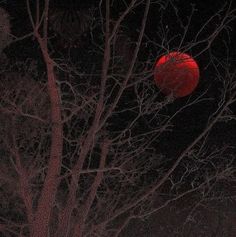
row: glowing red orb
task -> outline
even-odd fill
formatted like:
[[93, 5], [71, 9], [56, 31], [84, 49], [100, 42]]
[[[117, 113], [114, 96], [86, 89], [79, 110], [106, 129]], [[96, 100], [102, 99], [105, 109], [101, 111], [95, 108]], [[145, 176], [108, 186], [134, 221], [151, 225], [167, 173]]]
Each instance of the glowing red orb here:
[[188, 54], [176, 52], [173, 52], [168, 54], [161, 57], [157, 62], [155, 66], [155, 70], [154, 75], [156, 84], [165, 95], [173, 94], [174, 97], [182, 97], [186, 96], [190, 94], [194, 91], [198, 84], [199, 80], [199, 69], [197, 64], [195, 60], [190, 56]]

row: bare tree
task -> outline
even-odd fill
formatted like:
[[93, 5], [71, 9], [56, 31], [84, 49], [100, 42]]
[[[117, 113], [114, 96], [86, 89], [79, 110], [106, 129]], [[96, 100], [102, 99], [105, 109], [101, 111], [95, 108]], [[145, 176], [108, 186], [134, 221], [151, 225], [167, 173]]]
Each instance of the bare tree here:
[[[229, 196], [225, 195], [225, 183], [235, 184], [235, 166], [234, 147], [225, 145], [213, 147], [211, 132], [217, 123], [231, 123], [236, 119], [231, 106], [235, 104], [236, 96], [235, 73], [230, 66], [230, 56], [226, 57], [226, 61], [218, 59], [211, 50], [212, 45], [222, 32], [229, 33], [230, 25], [235, 18], [235, 11], [230, 5], [225, 5], [203, 25], [189, 41], [187, 37], [195, 10], [194, 5], [185, 25], [181, 20], [174, 2], [143, 0], [121, 1], [121, 10], [117, 16], [113, 16], [116, 1], [108, 0], [100, 1], [94, 19], [82, 15], [78, 20], [89, 20], [90, 33], [89, 49], [86, 56], [92, 65], [85, 63], [78, 57], [73, 58], [70, 53], [72, 49], [59, 53], [55, 50], [49, 29], [49, 0], [32, 2], [27, 0], [26, 6], [33, 33], [15, 38], [15, 42], [33, 35], [40, 52], [37, 60], [45, 65], [40, 68], [32, 61], [23, 74], [7, 72], [5, 67], [1, 82], [0, 110], [1, 130], [1, 172], [0, 176], [2, 192], [0, 199], [2, 204], [0, 232], [5, 236], [30, 236], [34, 237], [53, 236], [57, 237], [108, 236], [125, 236], [128, 227], [133, 220], [146, 220], [150, 217], [158, 214], [172, 206], [177, 206], [190, 200], [185, 213], [186, 220], [182, 220], [183, 228], [178, 230], [179, 237], [183, 233], [190, 217], [197, 213], [194, 205], [205, 203], [210, 208], [209, 202], [218, 197], [220, 201], [235, 197], [232, 189]], [[153, 82], [153, 66], [158, 56], [171, 50], [173, 39], [162, 17], [169, 6], [177, 15], [180, 32], [175, 38], [176, 46], [172, 49], [182, 52], [198, 49], [197, 57], [209, 51], [209, 65], [213, 65], [216, 78], [222, 89], [217, 98], [209, 97], [207, 91], [191, 96], [180, 105], [173, 96], [163, 96]], [[175, 119], [202, 103], [212, 103], [214, 99], [214, 111], [209, 111], [207, 119], [196, 133], [171, 156], [164, 154], [162, 144], [174, 135], [176, 128]], [[162, 40], [152, 39], [145, 32], [151, 6], [155, 6], [160, 12], [160, 22], [156, 33]], [[133, 37], [129, 36], [124, 26], [127, 18], [135, 12], [139, 12], [140, 25]], [[143, 58], [141, 49], [146, 46], [155, 48], [157, 55], [149, 54]], [[58, 29], [63, 12], [52, 18], [55, 24], [53, 30]], [[220, 22], [210, 31], [206, 30], [216, 18]], [[67, 22], [63, 22], [62, 26], [65, 30]], [[80, 33], [76, 33], [76, 37], [81, 37]], [[78, 48], [78, 55], [82, 56]]]

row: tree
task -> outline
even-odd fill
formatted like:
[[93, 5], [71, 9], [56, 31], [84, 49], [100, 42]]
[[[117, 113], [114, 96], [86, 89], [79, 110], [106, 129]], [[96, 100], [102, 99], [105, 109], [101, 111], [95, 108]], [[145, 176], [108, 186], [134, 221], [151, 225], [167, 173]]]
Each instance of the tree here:
[[[190, 201], [185, 211], [192, 217], [195, 210], [192, 206], [197, 203], [204, 203], [210, 208], [210, 201], [219, 197], [221, 201], [232, 197], [233, 189], [229, 195], [225, 195], [227, 183], [235, 184], [234, 147], [225, 144], [215, 145], [212, 135], [217, 124], [234, 123], [235, 117], [232, 107], [236, 99], [235, 69], [230, 68], [231, 54], [226, 55], [226, 60], [217, 58], [212, 50], [214, 43], [223, 31], [229, 33], [230, 25], [235, 18], [235, 9], [226, 4], [192, 35], [188, 36], [195, 10], [194, 5], [186, 24], [182, 21], [174, 2], [143, 0], [121, 1], [100, 1], [94, 16], [94, 22], [89, 16], [89, 33], [84, 48], [73, 49], [76, 40], [81, 40], [82, 34], [78, 33], [66, 49], [60, 49], [55, 43], [53, 33], [59, 26], [50, 28], [50, 9], [49, 0], [32, 2], [27, 0], [26, 6], [32, 31], [24, 36], [15, 36], [13, 43], [23, 44], [26, 37], [33, 36], [30, 43], [36, 46], [37, 57], [33, 59], [29, 56], [27, 60], [15, 63], [15, 68], [9, 61], [0, 67], [4, 73], [1, 79], [1, 132], [1, 187], [3, 191], [1, 198], [2, 205], [0, 230], [4, 236], [30, 236], [34, 237], [49, 236], [61, 237], [102, 236], [124, 236], [127, 228], [132, 220], [145, 220], [167, 207]], [[171, 49], [181, 51], [196, 51], [196, 57], [209, 53], [209, 64], [220, 86], [220, 90], [216, 89], [216, 98], [209, 97], [208, 91], [201, 91], [181, 102], [170, 96], [164, 97], [152, 81], [153, 67], [156, 57]], [[190, 137], [178, 143], [178, 148], [165, 152], [166, 142], [176, 138], [180, 130], [176, 124], [177, 118], [186, 119], [186, 113], [209, 103], [213, 104], [212, 109], [206, 112], [207, 117]], [[157, 34], [161, 39], [153, 38], [145, 31], [151, 6], [159, 10], [160, 18]], [[180, 33], [171, 33], [165, 25], [164, 16], [169, 8], [176, 12]], [[125, 27], [134, 11], [138, 16], [139, 27], [137, 31], [129, 35]], [[156, 51], [142, 52], [144, 46]], [[213, 23], [217, 23], [212, 31], [207, 30]], [[23, 76], [19, 71], [19, 65], [23, 66]], [[118, 46], [123, 39], [123, 50]], [[53, 14], [53, 22], [58, 22]], [[176, 36], [174, 46], [172, 36]], [[67, 21], [62, 24], [64, 30]], [[63, 17], [61, 11], [58, 17]]]

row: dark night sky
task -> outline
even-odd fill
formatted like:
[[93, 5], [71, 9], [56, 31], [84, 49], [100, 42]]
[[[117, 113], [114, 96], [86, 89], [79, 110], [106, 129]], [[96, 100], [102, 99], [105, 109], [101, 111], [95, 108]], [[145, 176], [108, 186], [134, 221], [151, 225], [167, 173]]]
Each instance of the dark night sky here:
[[[174, 123], [177, 129], [176, 136], [172, 136], [172, 140], [168, 140], [170, 136], [164, 144], [173, 144], [173, 154], [178, 148], [176, 142], [182, 141], [183, 146], [195, 137], [204, 126], [210, 113], [216, 108], [217, 102], [217, 98], [219, 97], [221, 84], [216, 81], [215, 76], [214, 69], [211, 65], [206, 69], [204, 68], [208, 65], [210, 58], [207, 50], [196, 58], [200, 68], [200, 82], [196, 90], [193, 95], [194, 98], [207, 89], [207, 96], [216, 99], [212, 102], [203, 102], [186, 111], [175, 119]], [[163, 26], [168, 26], [169, 32], [169, 38], [181, 32], [178, 21], [179, 16], [185, 25], [191, 12], [191, 7], [194, 3], [196, 10], [193, 16], [191, 25], [185, 41], [191, 41], [198, 31], [202, 24], [204, 24], [209, 17], [222, 7], [224, 3], [230, 1], [210, 0], [204, 0], [188, 1], [180, 0], [175, 2], [176, 12], [171, 4], [168, 5], [162, 17], [158, 7], [152, 6], [150, 10], [146, 30], [146, 34], [155, 41], [159, 43], [162, 39], [158, 38], [157, 31], [160, 26], [161, 16], [163, 22]], [[23, 3], [19, 1], [10, 0], [12, 1], [5, 1], [5, 5], [8, 11], [17, 15], [12, 20], [15, 25], [14, 30], [18, 33], [22, 31], [28, 32], [29, 28], [22, 27], [22, 23], [18, 21], [17, 17], [24, 17], [28, 20], [26, 16], [26, 10]], [[126, 21], [128, 31], [131, 38], [136, 36], [137, 32], [143, 12], [143, 5], [141, 5]], [[226, 48], [223, 47], [222, 40], [228, 40], [226, 32], [224, 30], [211, 46], [211, 51], [220, 59], [226, 58]], [[219, 142], [226, 141], [236, 141], [236, 137], [232, 134], [232, 129], [226, 126], [218, 125], [212, 132], [218, 134], [217, 138]], [[185, 97], [175, 101], [173, 104], [168, 106], [168, 113], [172, 113], [187, 102], [190, 97]], [[228, 44], [230, 51], [230, 55], [235, 61], [236, 49], [236, 45], [233, 39], [235, 39], [235, 33], [233, 30], [231, 37], [232, 42]], [[23, 45], [17, 44], [7, 51], [11, 55], [16, 54], [16, 48], [21, 49], [22, 46], [25, 52], [25, 56], [33, 52], [31, 47], [28, 52]], [[93, 6], [95, 1], [77, 1], [76, 7], [81, 8]], [[221, 21], [217, 19], [212, 21], [208, 28], [204, 34], [206, 35]], [[154, 56], [158, 48], [150, 45], [148, 49], [141, 50], [141, 55], [151, 51]], [[190, 49], [188, 53], [194, 56], [204, 47], [204, 45]], [[170, 43], [170, 50], [175, 50], [179, 47], [180, 38]], [[65, 1], [56, 0], [55, 3], [51, 0], [52, 6], [56, 5], [62, 8], [66, 6]], [[117, 9], [122, 9], [121, 5], [116, 5], [113, 15], [115, 16]], [[75, 0], [66, 1], [67, 5], [74, 4]], [[20, 51], [20, 57], [25, 57]], [[165, 53], [162, 49], [161, 53]], [[233, 3], [236, 6], [235, 0]], [[184, 123], [188, 126], [183, 126]]]
[[[206, 96], [214, 99], [213, 101], [203, 102], [188, 109], [178, 116], [174, 122], [176, 131], [173, 136], [167, 135], [161, 142], [160, 147], [174, 155], [184, 148], [191, 141], [196, 137], [206, 124], [209, 115], [216, 109], [222, 86], [223, 85], [216, 80], [215, 68], [211, 65], [206, 68], [211, 59], [207, 50], [196, 58], [200, 68], [200, 81], [196, 90], [193, 94], [193, 99], [204, 91], [207, 90]], [[192, 21], [186, 41], [191, 41], [192, 37], [196, 35], [202, 25], [217, 11], [227, 2], [206, 0], [204, 1], [192, 1], [188, 2], [184, 1], [176, 1], [177, 3], [178, 14], [185, 24], [191, 12], [191, 4], [194, 4], [197, 10], [193, 16]], [[236, 123], [233, 122], [228, 124], [219, 123], [213, 130], [210, 137], [212, 144], [220, 144], [227, 143], [234, 144], [236, 141], [235, 131]], [[165, 12], [163, 18], [165, 22], [163, 25], [167, 25], [170, 30], [170, 36], [178, 34], [181, 30], [178, 26], [177, 20], [175, 12], [170, 5]], [[229, 40], [227, 34], [224, 30], [214, 42], [211, 47], [212, 53], [219, 59], [224, 59], [227, 57], [226, 53], [227, 49], [223, 44], [223, 40]], [[155, 38], [156, 34], [156, 30], [160, 21], [160, 16], [155, 8], [150, 9], [150, 16], [146, 33]], [[235, 61], [236, 49], [234, 40], [236, 35], [232, 24], [231, 23], [232, 31], [230, 36], [232, 41], [228, 43], [230, 58]], [[167, 107], [169, 113], [171, 113], [183, 105], [188, 101], [189, 97], [183, 97]], [[205, 36], [214, 29], [215, 25], [220, 23], [221, 21], [215, 18], [205, 32]], [[205, 46], [203, 44], [202, 46], [193, 48], [188, 53], [194, 56]], [[172, 42], [170, 50], [172, 50], [179, 46], [179, 41], [177, 40]], [[219, 67], [218, 69], [223, 73], [223, 71]], [[235, 67], [235, 62], [231, 68]], [[170, 150], [170, 143], [172, 148]]]
[[[198, 54], [206, 47], [206, 43], [191, 47], [185, 52], [193, 56], [199, 65], [200, 73], [200, 80], [198, 86], [192, 95], [177, 99], [166, 106], [159, 112], [163, 115], [171, 116], [178, 110], [205, 92], [204, 98], [210, 98], [211, 100], [203, 101], [188, 108], [175, 117], [172, 122], [173, 126], [173, 131], [169, 132], [164, 132], [158, 139], [151, 143], [152, 153], [150, 160], [154, 156], [153, 163], [150, 168], [150, 172], [144, 173], [140, 180], [139, 186], [145, 185], [150, 183], [162, 176], [165, 171], [169, 169], [191, 142], [202, 132], [206, 125], [209, 117], [217, 108], [221, 93], [222, 85], [216, 77], [216, 68], [222, 75], [223, 80], [225, 80], [223, 68], [218, 64], [214, 67], [210, 53], [215, 56], [218, 61], [217, 63], [225, 61], [229, 57], [231, 64], [231, 70], [235, 70], [236, 62], [236, 35], [234, 25], [230, 23], [231, 29], [229, 37], [224, 29], [212, 44], [210, 49]], [[165, 45], [171, 51], [177, 51], [182, 38], [183, 32], [180, 26], [179, 17], [185, 25], [192, 10], [191, 6], [194, 4], [196, 9], [193, 16], [188, 32], [182, 46], [187, 45], [199, 31], [202, 25], [217, 11], [222, 7], [224, 3], [230, 3], [226, 0], [172, 0], [175, 4], [176, 9], [170, 4], [171, 0], [162, 0], [166, 5], [162, 16], [158, 5], [153, 5], [150, 9], [144, 38], [140, 52], [138, 56], [137, 65], [140, 65], [142, 61], [147, 62], [146, 58], [152, 54], [152, 61], [148, 65], [151, 69], [158, 58], [162, 55], [166, 53], [165, 49], [159, 47], [163, 38], [158, 35], [158, 31], [162, 25], [169, 41], [175, 36], [180, 35], [176, 39], [171, 41]], [[184, 178], [183, 182], [180, 178], [180, 186], [183, 190], [189, 186], [195, 175], [201, 176], [201, 172], [208, 172], [209, 166], [213, 171], [211, 160], [207, 155], [209, 150], [212, 151], [216, 147], [221, 147], [224, 143], [229, 144], [234, 146], [232, 153], [235, 152], [236, 136], [236, 120], [228, 123], [218, 123], [211, 131], [208, 138], [206, 146], [206, 153], [202, 152], [196, 160], [191, 155], [185, 154], [186, 159], [184, 159], [178, 164], [173, 173], [173, 179], [179, 180], [180, 176]], [[88, 52], [90, 40], [89, 40], [81, 47], [73, 48], [73, 63], [74, 58], [80, 60], [76, 69], [88, 71], [95, 65], [95, 69], [99, 68], [95, 75], [89, 75], [91, 84], [87, 83], [89, 76], [76, 76], [71, 79], [68, 74], [57, 69], [56, 74], [58, 80], [66, 78], [67, 80], [82, 80], [78, 83], [75, 81], [71, 84], [76, 87], [76, 92], [82, 99], [84, 95], [91, 97], [94, 93], [93, 87], [89, 93], [83, 93], [82, 85], [83, 80], [87, 80], [84, 85], [89, 88], [94, 85], [100, 89], [100, 71], [102, 60], [98, 60], [90, 55], [88, 56]], [[44, 72], [44, 77], [36, 75], [34, 79], [39, 80], [45, 77], [45, 65], [43, 60], [41, 60], [41, 52], [35, 39], [32, 37], [24, 41], [14, 43], [5, 49], [4, 53], [9, 57], [8, 69], [18, 73], [22, 73], [17, 65], [24, 64], [28, 60], [35, 59], [37, 66], [37, 71], [41, 76]], [[28, 17], [24, 0], [0, 0], [0, 5], [6, 8], [12, 17], [12, 33], [18, 36], [32, 31]], [[77, 141], [75, 141], [77, 147], [76, 154], [80, 155], [79, 147], [83, 140], [83, 130], [89, 129], [90, 121], [94, 119], [95, 104], [93, 101], [93, 108], [87, 111], [82, 109], [81, 115], [85, 112], [84, 118], [81, 119], [79, 113], [75, 115], [63, 128], [64, 135], [69, 128], [73, 136], [81, 143], [77, 145]], [[120, 112], [111, 116], [111, 130], [109, 127], [110, 123], [96, 134], [95, 149], [90, 151], [95, 158], [100, 153], [100, 148], [97, 152], [96, 147], [104, 136], [112, 137], [119, 128], [115, 131], [114, 127], [123, 126], [124, 127], [131, 122], [128, 116], [132, 114], [132, 118], [138, 114], [136, 110], [134, 114], [131, 110], [120, 117]], [[144, 5], [140, 5], [125, 21], [125, 33], [135, 44], [137, 41], [137, 37], [144, 10]], [[65, 8], [68, 6], [72, 6], [77, 9], [86, 8], [96, 5], [100, 1], [86, 0], [51, 0], [51, 7]], [[152, 112], [152, 114], [138, 120], [137, 124], [130, 133], [133, 135], [152, 130], [148, 116], [154, 117]], [[69, 49], [62, 48], [60, 42], [57, 38], [59, 34], [50, 41], [49, 49], [60, 49], [62, 52], [55, 50], [53, 57], [62, 59], [61, 54], [67, 59]], [[129, 106], [134, 104], [138, 107], [135, 101], [129, 100], [129, 92], [131, 99], [136, 98], [133, 87], [130, 91], [126, 90], [120, 104], [122, 109], [126, 106], [124, 102], [130, 103]], [[222, 20], [216, 17], [207, 27], [202, 34], [203, 38], [207, 36]], [[163, 101], [164, 95], [160, 93], [154, 82], [153, 74], [148, 80], [152, 80], [153, 84], [148, 89], [160, 96], [154, 101]], [[65, 140], [63, 145], [68, 146], [69, 151], [63, 162], [72, 164], [70, 155], [73, 149], [73, 142]], [[124, 1], [128, 2], [132, 0], [116, 0], [119, 4], [115, 5], [112, 15], [115, 19], [119, 14], [118, 10], [122, 9], [120, 2]], [[189, 176], [184, 177], [183, 172], [186, 164], [190, 163], [190, 169]], [[163, 189], [169, 189], [172, 177], [168, 175], [169, 179], [165, 183]], [[158, 127], [162, 118], [156, 116], [153, 123]], [[88, 168], [98, 167], [98, 158], [96, 162], [92, 161]], [[166, 191], [166, 195], [171, 194], [175, 195], [174, 184], [170, 190]], [[219, 158], [220, 162], [228, 158], [228, 154], [224, 154]], [[134, 148], [127, 142], [124, 145], [126, 150]], [[232, 0], [232, 8], [236, 9], [236, 0]], [[230, 109], [236, 114], [236, 105]], [[124, 157], [117, 152], [117, 157], [123, 159]], [[217, 169], [224, 165], [223, 163], [217, 164]], [[158, 189], [158, 195], [166, 190]], [[76, 100], [76, 109], [81, 99]], [[28, 74], [27, 69], [22, 69], [23, 73]], [[117, 126], [116, 121], [116, 116], [120, 119]], [[205, 163], [203, 158], [206, 158], [206, 166], [200, 163]], [[198, 162], [197, 170], [193, 165]], [[67, 153], [67, 148], [63, 148], [63, 152]], [[165, 161], [156, 161], [160, 157]], [[145, 138], [141, 138], [140, 140], [148, 139], [145, 133]], [[53, 31], [50, 27], [49, 31], [51, 35]], [[147, 40], [147, 38], [152, 39], [154, 43]], [[135, 152], [140, 156], [138, 148]], [[129, 212], [134, 215], [136, 210]], [[182, 52], [185, 47], [179, 47]], [[132, 190], [126, 189], [132, 195]], [[101, 53], [97, 58], [102, 59]], [[99, 80], [94, 83], [94, 78]], [[73, 126], [73, 118], [76, 122]], [[80, 120], [86, 121], [80, 124]], [[140, 145], [134, 142], [136, 147]], [[196, 147], [196, 155], [199, 150]], [[149, 157], [149, 151], [147, 148], [147, 154]], [[225, 46], [223, 41], [228, 42]], [[94, 97], [96, 102], [98, 96]], [[61, 91], [65, 88], [60, 87]], [[146, 163], [145, 157], [144, 155], [144, 162]], [[106, 88], [106, 92], [110, 89]], [[119, 149], [123, 149], [122, 145]], [[191, 152], [195, 152], [194, 148]], [[200, 168], [203, 165], [204, 169]], [[171, 212], [176, 212], [172, 209]], [[85, 101], [89, 104], [91, 102]], [[113, 155], [111, 150], [111, 156]]]

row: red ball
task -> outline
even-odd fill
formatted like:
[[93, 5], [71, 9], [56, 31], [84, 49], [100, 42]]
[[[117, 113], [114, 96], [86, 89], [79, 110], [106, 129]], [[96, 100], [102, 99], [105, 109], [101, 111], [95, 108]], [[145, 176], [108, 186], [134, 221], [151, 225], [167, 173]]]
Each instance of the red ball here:
[[196, 62], [192, 57], [187, 54], [178, 52], [173, 52], [168, 54], [161, 57], [156, 63], [155, 68], [154, 75], [156, 84], [165, 95], [173, 94], [174, 97], [182, 97], [186, 96], [190, 94], [194, 91], [198, 84], [199, 80], [199, 68]]

